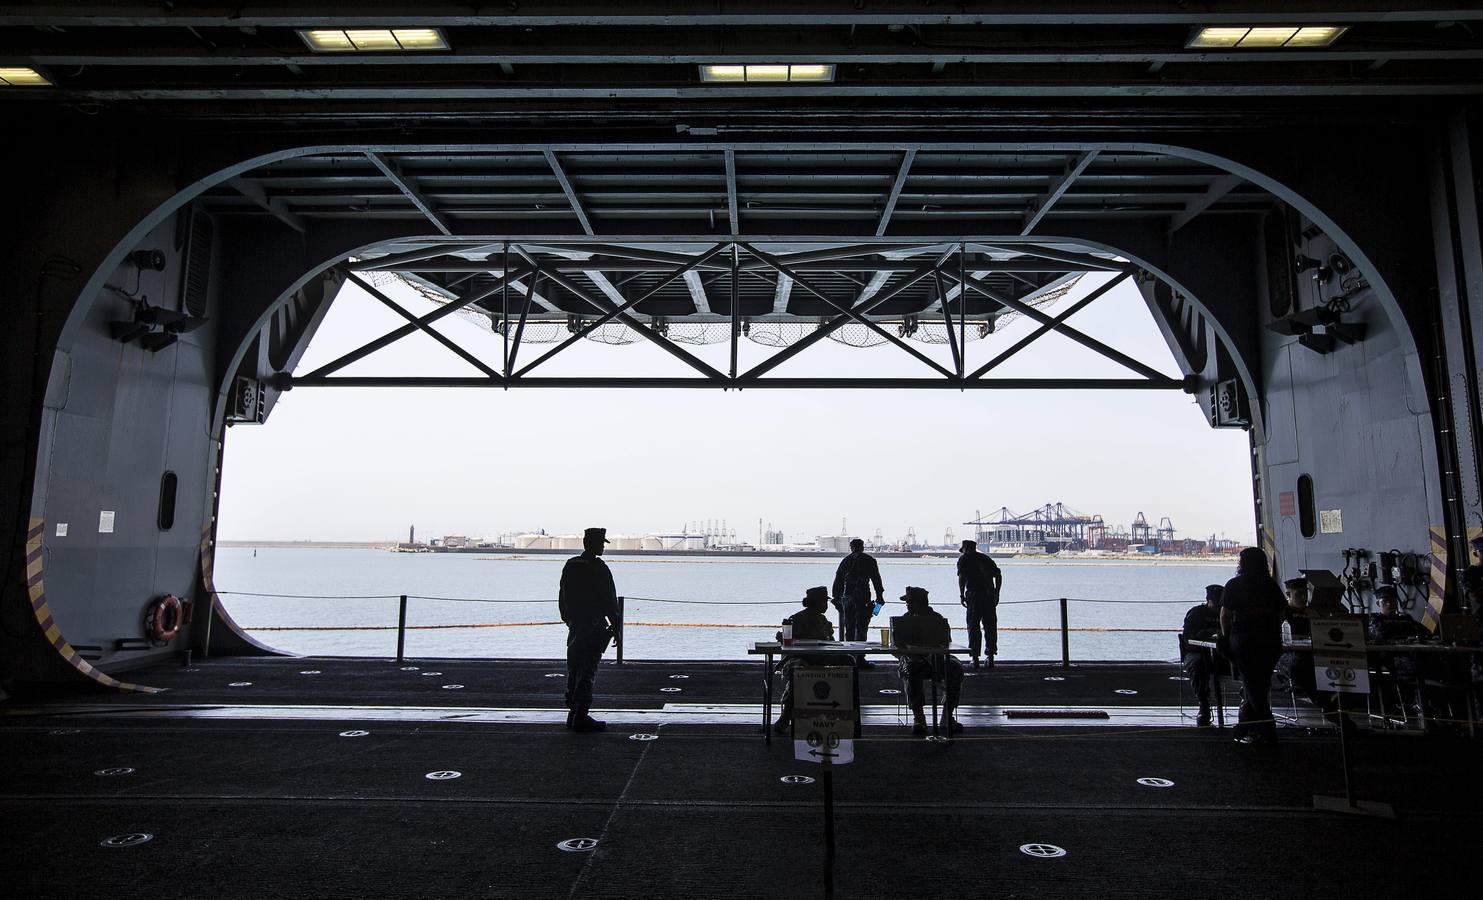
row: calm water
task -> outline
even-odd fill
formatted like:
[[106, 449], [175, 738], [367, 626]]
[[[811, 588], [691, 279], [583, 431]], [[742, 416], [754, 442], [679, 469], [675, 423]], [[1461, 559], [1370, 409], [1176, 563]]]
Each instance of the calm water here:
[[[270, 646], [298, 654], [393, 656], [398, 595], [513, 601], [494, 603], [455, 599], [410, 599], [406, 651], [411, 656], [556, 658], [564, 655], [564, 634], [554, 601], [564, 557], [472, 554], [405, 554], [359, 549], [258, 549], [222, 548], [216, 558], [216, 583], [234, 619]], [[797, 601], [809, 585], [830, 584], [837, 562], [828, 558], [609, 558], [619, 592], [626, 596], [626, 659], [742, 659], [746, 643], [772, 638], [781, 619], [800, 607]], [[1017, 660], [1060, 659], [1059, 604], [1018, 602], [1063, 597], [1112, 601], [1070, 604], [1071, 628], [1178, 629], [1185, 609], [1203, 598], [1203, 585], [1231, 578], [1234, 565], [1223, 563], [1011, 560], [998, 560], [1006, 575], [1000, 610], [1000, 657]], [[874, 626], [905, 609], [896, 599], [907, 584], [928, 588], [935, 606], [961, 630], [963, 614], [957, 603], [954, 559], [882, 559], [881, 567], [889, 602]], [[1173, 633], [1072, 631], [1072, 660], [1169, 660], [1178, 655]], [[332, 596], [364, 599], [299, 599], [251, 596], [246, 593]], [[1040, 627], [1054, 631], [1014, 631], [1006, 629]], [[697, 601], [670, 604], [659, 599]]]

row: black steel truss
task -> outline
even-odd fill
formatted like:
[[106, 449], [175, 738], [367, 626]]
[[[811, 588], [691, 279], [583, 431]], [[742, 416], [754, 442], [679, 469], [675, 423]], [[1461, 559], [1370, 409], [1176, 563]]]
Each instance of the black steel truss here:
[[[644, 242], [564, 241], [557, 246], [513, 241], [497, 245], [456, 241], [408, 252], [391, 246], [385, 254], [348, 263], [346, 277], [409, 322], [300, 378], [281, 372], [276, 382], [283, 387], [634, 387], [751, 389], [764, 388], [1113, 389], [1193, 390], [1191, 378], [1172, 378], [1067, 324], [1067, 320], [1136, 272], [1135, 267], [1105, 254], [1002, 240], [992, 247], [975, 244], [854, 244], [762, 246], [750, 241], [724, 240], [708, 245], [677, 244], [660, 249]], [[699, 378], [533, 377], [530, 372], [605, 325], [616, 322], [687, 364]], [[853, 322], [929, 367], [935, 378], [771, 378], [768, 373]], [[1053, 330], [1136, 373], [1137, 378], [985, 378], [996, 368]], [[418, 330], [427, 334], [482, 373], [481, 377], [363, 377], [335, 375], [342, 368]], [[503, 339], [502, 368], [495, 369], [431, 327], [434, 321], [464, 308], [487, 315]], [[969, 323], [986, 328], [1013, 312], [1038, 321], [1039, 327], [972, 372], [966, 370]], [[668, 322], [685, 320], [728, 323], [729, 365], [723, 373], [667, 336]], [[814, 329], [746, 371], [738, 371], [738, 345], [749, 326], [773, 322], [814, 323]], [[400, 273], [447, 292], [448, 299], [434, 312], [417, 318], [355, 270]], [[526, 326], [532, 319], [565, 321], [571, 335], [522, 367], [517, 361]], [[1111, 277], [1054, 317], [1036, 307], [1037, 297], [1088, 271]], [[942, 321], [953, 361], [951, 370], [903, 340], [907, 328], [936, 318]], [[642, 311], [665, 292], [686, 291], [690, 309], [675, 316]], [[438, 278], [477, 270], [481, 279], [457, 295]], [[745, 311], [755, 283], [770, 287], [766, 309], [753, 302], [754, 315]], [[781, 296], [784, 284], [810, 304], [808, 313], [794, 309], [795, 298]], [[870, 273], [869, 281], [831, 279], [843, 272]], [[1021, 277], [992, 287], [990, 281], [1008, 270]], [[636, 273], [622, 288], [608, 276]], [[691, 278], [709, 272], [712, 290]]]

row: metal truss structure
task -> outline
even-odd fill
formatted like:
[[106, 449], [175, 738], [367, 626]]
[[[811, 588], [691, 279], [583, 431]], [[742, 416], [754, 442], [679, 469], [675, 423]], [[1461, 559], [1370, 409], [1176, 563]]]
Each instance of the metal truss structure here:
[[[521, 386], [1090, 388], [1191, 389], [1190, 385], [1122, 353], [1065, 321], [1136, 271], [1134, 266], [1108, 249], [1066, 237], [1134, 218], [1172, 235], [1197, 218], [1263, 214], [1275, 206], [1270, 194], [1236, 176], [1158, 152], [1090, 146], [1073, 149], [1007, 149], [989, 144], [851, 145], [832, 146], [722, 144], [499, 147], [341, 151], [294, 157], [253, 169], [212, 190], [201, 203], [223, 219], [270, 216], [300, 232], [341, 223], [409, 236], [375, 242], [341, 265], [346, 274], [408, 320], [401, 328], [304, 376], [278, 375], [281, 386], [371, 385]], [[602, 339], [618, 330], [622, 339], [652, 342], [695, 371], [685, 379], [552, 379], [537, 370], [581, 338]], [[769, 373], [819, 341], [848, 333], [874, 344], [889, 343], [921, 363], [926, 377], [906, 379], [787, 379]], [[985, 377], [1027, 346], [1053, 330], [1130, 370], [1128, 379], [1003, 379]], [[429, 334], [478, 371], [468, 378], [359, 378], [335, 374], [357, 360], [417, 330]], [[502, 338], [499, 366], [487, 364], [430, 327], [438, 318], [475, 313]], [[1039, 323], [1031, 334], [982, 365], [968, 365], [968, 343], [993, 331], [1006, 316], [1024, 316]], [[412, 281], [445, 305], [427, 316], [414, 317], [372, 282], [389, 274]], [[725, 330], [730, 364], [714, 366], [687, 350], [680, 332], [702, 326]], [[739, 366], [737, 342], [763, 328], [788, 327], [774, 356], [746, 370]], [[1054, 317], [1040, 307], [1081, 275], [1105, 282]], [[568, 328], [557, 346], [533, 355], [533, 325], [554, 338], [554, 321]], [[912, 344], [945, 343], [950, 359], [936, 360]]]
[[[704, 246], [577, 242], [550, 244], [505, 242], [495, 246], [437, 245], [355, 261], [344, 276], [408, 321], [405, 325], [302, 376], [281, 378], [282, 386], [613, 387], [1042, 389], [1046, 388], [1180, 390], [1187, 386], [1067, 323], [1069, 318], [1137, 273], [1132, 265], [1108, 256], [1025, 243], [767, 245], [734, 239]], [[548, 378], [533, 374], [542, 364], [613, 322], [671, 354], [697, 373], [689, 378]], [[774, 377], [769, 372], [852, 323], [920, 362], [931, 374], [920, 378]], [[985, 377], [1052, 330], [1121, 365], [1137, 377], [1013, 379]], [[354, 377], [334, 374], [385, 346], [417, 332], [425, 333], [482, 374], [468, 377]], [[500, 367], [493, 367], [432, 327], [437, 320], [471, 308], [484, 314], [502, 339]], [[1035, 329], [979, 366], [968, 365], [969, 330], [991, 332], [997, 319], [1014, 312], [1036, 321]], [[703, 360], [668, 335], [677, 322], [721, 323], [728, 329], [729, 365], [723, 370]], [[772, 322], [807, 322], [799, 338], [748, 369], [739, 365], [739, 342], [750, 329]], [[366, 277], [387, 272], [411, 278], [448, 296], [439, 309], [417, 317]], [[1101, 282], [1054, 316], [1037, 307], [1037, 297], [1082, 274], [1102, 275]], [[903, 338], [925, 320], [943, 333], [952, 360], [944, 366]], [[524, 335], [533, 321], [564, 321], [568, 337], [531, 359]]]

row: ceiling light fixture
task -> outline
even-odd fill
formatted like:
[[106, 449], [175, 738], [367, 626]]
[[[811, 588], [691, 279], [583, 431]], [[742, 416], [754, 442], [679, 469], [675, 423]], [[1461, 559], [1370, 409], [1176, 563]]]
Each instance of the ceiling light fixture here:
[[1202, 28], [1192, 36], [1186, 45], [1187, 49], [1328, 47], [1346, 31], [1347, 27], [1329, 26], [1223, 26]]
[[41, 86], [53, 86], [51, 82], [35, 70], [27, 67], [11, 67], [9, 68], [0, 68], [0, 85], [18, 87]]
[[313, 52], [337, 53], [342, 52], [434, 51], [450, 49], [440, 30], [433, 28], [414, 28], [410, 29], [309, 29], [296, 32]]
[[715, 83], [812, 83], [833, 82], [835, 73], [835, 66], [831, 64], [739, 64], [731, 65], [710, 64], [700, 66], [701, 81]]

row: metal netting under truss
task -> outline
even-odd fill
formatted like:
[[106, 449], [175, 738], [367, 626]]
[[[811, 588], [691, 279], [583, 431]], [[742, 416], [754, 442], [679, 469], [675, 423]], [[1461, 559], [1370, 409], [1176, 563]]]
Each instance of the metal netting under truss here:
[[[627, 326], [621, 323], [609, 322], [597, 327], [584, 336], [587, 340], [610, 345], [624, 345], [633, 343], [640, 340], [640, 336]], [[527, 333], [530, 327], [528, 323]]]
[[668, 326], [667, 337], [676, 343], [696, 345], [707, 345], [723, 343], [730, 341], [731, 327], [730, 322], [707, 322], [703, 323], [671, 322]]
[[861, 323], [852, 321], [844, 324], [826, 336], [831, 340], [849, 346], [859, 348], [865, 348], [877, 346], [887, 343], [888, 339], [880, 334]]
[[[756, 344], [777, 348], [788, 347], [816, 331], [820, 321], [749, 322], [744, 328], [744, 336]], [[727, 322], [699, 322], [671, 321], [664, 326], [665, 335], [675, 343], [695, 345], [721, 344], [729, 340], [731, 324]], [[877, 321], [880, 327], [908, 340], [931, 345], [948, 344], [947, 327], [942, 321], [922, 321], [914, 317], [905, 321]], [[431, 302], [444, 305], [452, 298], [422, 281], [391, 272], [367, 272], [367, 281], [378, 288], [397, 283], [406, 285]], [[889, 342], [886, 337], [862, 324], [851, 321], [829, 333], [828, 338], [838, 343], [857, 348], [875, 347]], [[532, 320], [526, 322], [521, 343], [540, 344], [555, 343], [566, 339], [572, 332], [568, 321]], [[608, 322], [585, 335], [586, 339], [609, 345], [627, 345], [640, 341], [640, 335], [622, 322]], [[967, 321], [963, 336], [969, 341], [985, 339], [1021, 316], [1019, 312], [1005, 310], [990, 323], [980, 319]], [[498, 333], [502, 330], [497, 315], [476, 306], [467, 306], [455, 313], [486, 331]], [[1065, 296], [1080, 280], [1078, 276], [1055, 288], [1023, 301], [1031, 306], [1043, 309]], [[517, 324], [512, 320], [507, 326], [512, 337]]]
[[777, 348], [788, 347], [815, 331], [818, 326], [812, 322], [753, 322], [747, 330], [746, 337], [757, 344]]

